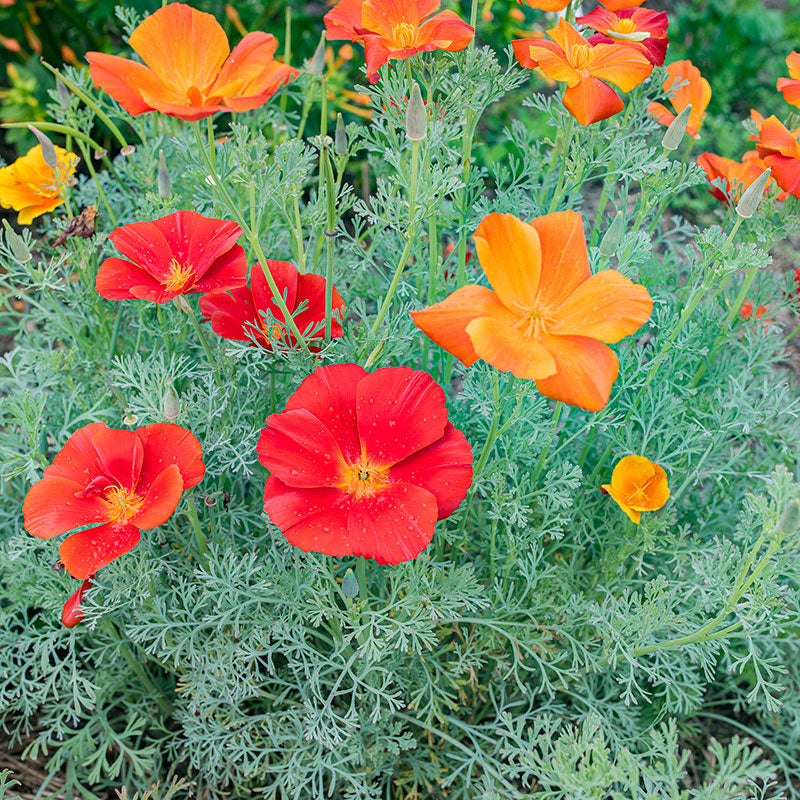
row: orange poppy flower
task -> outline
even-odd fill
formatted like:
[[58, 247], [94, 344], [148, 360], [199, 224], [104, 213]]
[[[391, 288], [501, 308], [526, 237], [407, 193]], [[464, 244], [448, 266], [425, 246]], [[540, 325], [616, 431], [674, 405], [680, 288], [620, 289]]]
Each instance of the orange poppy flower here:
[[650, 102], [646, 111], [663, 126], [669, 126], [675, 118], [690, 103], [692, 107], [685, 132], [691, 136], [697, 136], [705, 116], [705, 111], [711, 99], [711, 87], [707, 80], [701, 76], [699, 69], [688, 60], [680, 60], [667, 65], [669, 75], [663, 85], [663, 89], [668, 92], [676, 85], [682, 84], [669, 99], [676, 113], [671, 113], [662, 103]]
[[18, 211], [18, 225], [29, 225], [36, 217], [53, 210], [64, 202], [58, 192], [58, 184], [63, 183], [74, 174], [79, 158], [60, 147], [55, 146], [58, 163], [54, 169], [45, 163], [41, 147], [37, 144], [25, 154], [9, 165], [0, 169], [0, 206]]
[[642, 52], [653, 65], [658, 66], [663, 65], [668, 44], [667, 30], [668, 26], [668, 18], [666, 13], [642, 8], [634, 8], [613, 12], [598, 6], [590, 13], [577, 19], [578, 23], [589, 27], [599, 32], [588, 39], [591, 44], [616, 42], [630, 46]]
[[773, 115], [766, 119], [760, 127], [758, 143], [755, 148], [761, 158], [772, 171], [772, 176], [781, 189], [796, 197], [800, 197], [800, 129], [791, 132]]
[[777, 87], [778, 91], [782, 92], [785, 100], [789, 103], [800, 108], [800, 52], [794, 51], [786, 57], [786, 63], [790, 74], [790, 78], [779, 78], [777, 82]]
[[460, 288], [443, 301], [412, 314], [415, 324], [429, 337], [468, 366], [481, 359], [520, 378], [535, 380], [539, 391], [546, 396], [594, 412], [606, 406], [619, 369], [615, 353], [603, 343], [615, 343], [639, 329], [650, 317], [653, 304], [647, 290], [613, 269], [591, 274], [581, 215], [570, 210], [542, 216], [527, 223], [510, 214], [493, 213], [484, 218], [474, 235], [478, 259], [493, 289], [471, 284]]
[[[741, 162], [726, 158], [710, 152], [703, 153], [697, 158], [698, 165], [702, 167], [710, 183], [718, 178], [725, 182], [725, 191], [714, 185], [708, 191], [719, 200], [729, 205], [735, 205], [739, 200], [744, 189], [751, 185], [767, 168], [766, 164], [754, 149], [745, 153]], [[770, 181], [765, 188], [765, 194], [769, 193]], [[779, 196], [779, 200], [786, 196]]]
[[460, 18], [455, 12], [447, 10], [436, 14], [441, 5], [440, 0], [340, 0], [324, 18], [327, 40], [361, 41], [365, 48], [367, 79], [374, 84], [378, 79], [378, 70], [391, 60], [407, 58], [418, 53], [440, 49], [455, 52], [465, 49], [474, 36], [474, 28]]
[[556, 12], [564, 10], [571, 0], [518, 0], [518, 2], [522, 3], [533, 9], [547, 11]]
[[180, 3], [173, 3], [159, 9], [142, 21], [129, 38], [130, 45], [143, 60], [144, 64], [121, 57], [95, 52], [86, 53], [93, 81], [116, 100], [132, 115], [155, 111], [188, 120], [199, 120], [220, 111], [247, 111], [260, 107], [282, 86], [299, 73], [292, 67], [273, 61], [277, 43], [273, 35], [262, 32], [253, 32], [246, 35], [231, 53], [224, 30], [213, 16]]
[[627, 92], [645, 80], [654, 67], [642, 53], [630, 46], [618, 44], [591, 44], [571, 25], [562, 18], [557, 26], [547, 31], [550, 41], [533, 38], [512, 41], [517, 60], [525, 68], [540, 68], [549, 78], [567, 83], [562, 103], [581, 125], [588, 125], [619, 113], [625, 107], [622, 100], [605, 80]]
[[767, 327], [766, 323], [772, 322], [771, 318], [762, 319], [768, 310], [766, 306], [762, 304], [759, 305], [754, 309], [752, 302], [747, 298], [743, 303], [739, 311], [739, 315], [743, 320], [747, 320], [751, 318], [755, 321], [763, 321], [764, 327]]
[[610, 484], [606, 484], [601, 487], [621, 508], [635, 524], [639, 524], [642, 511], [651, 511], [660, 509], [665, 505], [670, 495], [667, 476], [662, 467], [642, 456], [630, 455], [622, 458], [614, 468]]

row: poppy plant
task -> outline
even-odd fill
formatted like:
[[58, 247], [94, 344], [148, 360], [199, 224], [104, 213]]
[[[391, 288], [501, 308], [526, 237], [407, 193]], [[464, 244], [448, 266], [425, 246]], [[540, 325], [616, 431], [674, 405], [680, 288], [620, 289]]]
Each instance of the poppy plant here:
[[618, 358], [605, 343], [614, 343], [635, 332], [649, 319], [653, 305], [647, 290], [613, 269], [591, 274], [582, 220], [577, 212], [567, 211], [545, 215], [527, 223], [509, 214], [489, 214], [480, 224], [474, 235], [478, 259], [493, 289], [471, 284], [460, 288], [443, 301], [412, 314], [415, 324], [429, 337], [469, 367], [479, 358], [520, 378], [535, 380], [539, 391], [546, 396], [593, 412], [605, 407], [618, 372]]
[[130, 551], [140, 541], [140, 531], [155, 528], [171, 518], [184, 491], [200, 482], [205, 472], [200, 443], [190, 431], [171, 423], [154, 423], [133, 431], [108, 428], [104, 423], [91, 423], [73, 433], [39, 481], [27, 492], [23, 507], [25, 529], [32, 535], [41, 538], [51, 538], [82, 527], [60, 544], [59, 555], [67, 571], [76, 579], [85, 580], [109, 563]]
[[667, 68], [669, 74], [663, 85], [664, 92], [673, 91], [673, 87], [678, 87], [670, 97], [670, 102], [675, 110], [675, 115], [661, 103], [655, 102], [648, 103], [647, 112], [662, 125], [669, 126], [680, 112], [691, 103], [692, 107], [685, 132], [690, 136], [697, 136], [705, 116], [705, 111], [711, 99], [711, 87], [707, 80], [701, 76], [700, 71], [688, 59], [670, 63]]
[[609, 495], [635, 524], [639, 524], [642, 512], [657, 510], [665, 505], [670, 495], [667, 476], [662, 467], [646, 458], [638, 455], [630, 455], [622, 458], [614, 468], [610, 484], [602, 485], [602, 490]]
[[35, 218], [53, 210], [64, 202], [59, 190], [59, 184], [63, 185], [74, 173], [79, 159], [59, 146], [54, 146], [58, 162], [55, 168], [48, 165], [45, 161], [41, 146], [37, 145], [6, 167], [0, 168], [0, 206], [18, 212], [18, 225], [29, 225]]
[[[274, 301], [274, 297], [260, 265], [255, 265], [250, 272], [250, 286], [243, 286], [224, 293], [217, 292], [205, 295], [199, 301], [204, 321], [210, 321], [213, 331], [223, 338], [240, 341], [250, 341], [252, 345], [270, 350], [279, 342], [293, 347], [296, 343], [290, 331], [286, 328], [284, 315]], [[267, 266], [299, 330], [307, 341], [324, 336], [326, 279], [313, 274], [300, 274], [293, 264], [281, 261], [266, 261]], [[344, 311], [344, 302], [334, 286], [332, 292], [332, 317], [331, 335], [337, 339], [343, 333], [340, 321]]]
[[512, 42], [516, 58], [523, 67], [540, 69], [550, 78], [567, 83], [562, 102], [567, 109], [580, 124], [585, 126], [617, 114], [625, 107], [619, 95], [607, 84], [611, 83], [627, 93], [650, 75], [653, 66], [644, 55], [632, 47], [620, 44], [591, 44], [571, 25], [562, 18], [556, 27], [546, 31], [552, 41], [535, 38], [519, 39]]
[[786, 59], [786, 63], [790, 74], [790, 78], [779, 78], [777, 82], [777, 90], [781, 92], [788, 103], [800, 108], [800, 52], [793, 51]]
[[[697, 162], [704, 171], [709, 182], [720, 180], [725, 184], [724, 191], [712, 183], [709, 192], [719, 200], [729, 205], [735, 205], [739, 200], [744, 189], [751, 185], [768, 167], [761, 159], [756, 150], [745, 152], [741, 162], [726, 158], [710, 152], [703, 153], [698, 157]], [[765, 189], [765, 193], [769, 193], [769, 183]], [[786, 199], [781, 196], [777, 199]]]
[[617, 42], [637, 49], [655, 66], [663, 65], [668, 44], [667, 30], [668, 26], [668, 18], [666, 13], [642, 8], [630, 8], [615, 12], [597, 6], [592, 12], [577, 19], [578, 23], [589, 27], [598, 32], [587, 40], [592, 44]]
[[283, 412], [268, 417], [257, 446], [259, 460], [271, 473], [265, 484], [265, 512], [291, 544], [304, 551], [336, 556], [361, 556], [392, 565], [416, 558], [431, 542], [436, 521], [450, 516], [462, 502], [472, 481], [473, 453], [463, 434], [449, 422], [444, 393], [427, 373], [404, 367], [388, 367], [369, 373], [354, 363], [321, 366], [291, 395]]
[[327, 40], [344, 40], [362, 42], [365, 48], [367, 80], [374, 83], [378, 80], [378, 70], [391, 60], [409, 58], [417, 53], [435, 50], [462, 51], [474, 37], [474, 28], [462, 20], [455, 12], [447, 10], [437, 13], [441, 5], [440, 0], [341, 0], [324, 16]]
[[192, 211], [179, 211], [153, 221], [132, 223], [115, 229], [108, 236], [116, 248], [126, 258], [108, 257], [101, 266], [96, 277], [96, 291], [105, 298], [111, 300], [142, 299], [157, 303], [165, 303], [179, 295], [229, 290], [246, 284], [247, 268], [244, 248], [236, 243], [243, 231], [234, 221], [208, 218]]
[[213, 16], [181, 3], [174, 3], [161, 7], [143, 20], [129, 37], [130, 45], [144, 63], [117, 56], [96, 52], [86, 53], [93, 82], [114, 98], [132, 116], [154, 111], [188, 120], [198, 120], [220, 112], [244, 112], [260, 107], [283, 85], [295, 77], [299, 71], [273, 60], [278, 41], [271, 34], [256, 32], [248, 33], [231, 52], [223, 29]]
[[758, 140], [756, 147], [758, 154], [763, 161], [772, 171], [771, 175], [782, 190], [796, 197], [800, 197], [800, 130], [790, 131], [773, 115], [763, 121], [760, 127]]

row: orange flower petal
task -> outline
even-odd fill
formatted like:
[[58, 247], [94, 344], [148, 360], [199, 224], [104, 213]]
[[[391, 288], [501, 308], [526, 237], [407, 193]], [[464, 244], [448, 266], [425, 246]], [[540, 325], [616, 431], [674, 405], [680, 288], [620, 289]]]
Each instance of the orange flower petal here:
[[534, 38], [526, 38], [511, 41], [515, 56], [520, 65], [524, 67], [533, 69], [538, 67], [538, 63], [533, 54], [532, 45], [542, 41]]
[[641, 519], [641, 511], [633, 508], [626, 503], [624, 498], [611, 484], [604, 484], [601, 488], [617, 503], [624, 512], [634, 523], [638, 525]]
[[452, 52], [458, 52], [467, 47], [474, 36], [474, 29], [454, 12], [448, 10], [435, 15], [420, 26], [418, 34], [418, 48], [427, 45]]
[[630, 455], [622, 458], [616, 465], [612, 473], [611, 485], [627, 499], [632, 494], [645, 485], [656, 475], [653, 462], [643, 456], [635, 455]]
[[647, 113], [652, 117], [660, 124], [666, 126], [670, 125], [675, 119], [675, 115], [666, 108], [663, 104], [656, 102], [650, 102], [647, 107]]
[[609, 269], [597, 273], [580, 285], [556, 311], [556, 323], [549, 329], [552, 334], [586, 336], [608, 343], [614, 343], [638, 330], [649, 318], [652, 312], [653, 302], [646, 288], [639, 284], [634, 284], [631, 280], [615, 270]]
[[689, 104], [693, 105], [688, 122], [686, 132], [691, 136], [697, 135], [705, 116], [705, 111], [711, 99], [711, 87], [707, 80], [703, 78], [698, 68], [688, 60], [680, 60], [667, 65], [669, 76], [665, 81], [663, 87], [665, 91], [670, 91], [675, 85], [684, 84], [671, 95], [671, 103], [677, 112], [681, 111]]
[[592, 47], [591, 52], [592, 59], [588, 68], [591, 74], [596, 77], [614, 84], [622, 90], [628, 92], [641, 83], [650, 75], [653, 69], [653, 64], [638, 50], [630, 46], [614, 44], [597, 44]]
[[404, 24], [411, 25], [416, 28], [424, 18], [438, 9], [440, 4], [434, 0], [429, 0], [422, 10], [425, 16], [421, 16], [417, 0], [363, 0], [361, 13], [362, 27], [389, 40], [394, 39], [394, 28], [398, 25]]
[[362, 28], [362, 0], [340, 0], [324, 17], [327, 40], [339, 40], [358, 41], [361, 37], [358, 31]]
[[800, 80], [796, 80], [781, 78], [777, 82], [777, 90], [783, 93], [784, 99], [789, 103], [798, 107], [800, 107]]
[[495, 317], [481, 317], [470, 322], [466, 329], [477, 356], [501, 371], [509, 372], [522, 379], [538, 379], [547, 378], [556, 373], [556, 364], [551, 354], [535, 339], [526, 336], [524, 332]]
[[130, 114], [137, 115], [154, 109], [142, 99], [141, 86], [148, 86], [152, 92], [157, 91], [162, 85], [149, 68], [144, 65], [122, 57], [95, 52], [86, 52], [86, 58], [90, 65], [90, 75], [95, 85], [101, 88], [121, 105]]
[[546, 31], [549, 37], [560, 46], [568, 59], [572, 48], [578, 45], [586, 45], [587, 41], [578, 31], [574, 26], [570, 24], [562, 16], [556, 26]]
[[[528, 41], [528, 55], [526, 60], [530, 61], [531, 67], [540, 67], [547, 76], [556, 81], [565, 82], [571, 87], [580, 81], [580, 75], [568, 61], [563, 50], [558, 44], [544, 40], [529, 39], [524, 41]], [[523, 60], [519, 59], [522, 66], [529, 66]]]
[[579, 81], [575, 86], [568, 86], [564, 93], [563, 104], [581, 125], [586, 126], [610, 117], [618, 113], [624, 109], [624, 104], [620, 97], [606, 84], [598, 78], [591, 77]]
[[232, 95], [251, 96], [262, 93], [271, 82], [269, 78], [274, 66], [273, 58], [278, 42], [272, 34], [261, 32], [251, 32], [244, 37], [234, 49], [223, 65], [214, 82], [210, 94], [227, 98]]
[[534, 306], [539, 285], [541, 262], [541, 250], [539, 236], [535, 228], [511, 214], [491, 213], [482, 220], [473, 236], [479, 261], [491, 285], [504, 305], [511, 310], [523, 310]]
[[786, 62], [791, 79], [800, 80], [800, 52], [796, 51], [792, 51], [786, 58]]

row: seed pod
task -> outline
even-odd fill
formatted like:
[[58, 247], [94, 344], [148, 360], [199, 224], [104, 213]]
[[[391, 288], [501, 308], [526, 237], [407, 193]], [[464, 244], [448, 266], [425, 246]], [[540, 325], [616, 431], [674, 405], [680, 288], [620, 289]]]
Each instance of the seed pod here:
[[65, 110], [69, 108], [70, 104], [70, 93], [64, 82], [57, 78], [56, 83], [56, 87], [59, 104]]
[[31, 260], [32, 256], [22, 237], [17, 234], [11, 227], [6, 219], [2, 219], [6, 231], [5, 235], [6, 241], [11, 252], [15, 259], [22, 264], [24, 264]]
[[133, 413], [127, 413], [123, 418], [123, 424], [130, 426], [135, 425], [138, 421], [138, 416]]
[[342, 593], [349, 598], [353, 598], [357, 596], [359, 592], [359, 586], [358, 581], [352, 570], [353, 569], [348, 569], [345, 574], [342, 581]]
[[323, 33], [312, 57], [308, 64], [308, 71], [312, 74], [317, 75], [321, 75], [324, 67], [326, 42], [325, 34]]
[[41, 147], [44, 160], [47, 165], [52, 168], [56, 168], [58, 164], [58, 158], [54, 146], [47, 136], [31, 124], [27, 126], [37, 139]]
[[662, 144], [666, 150], [673, 151], [678, 148], [686, 132], [687, 123], [693, 107], [690, 103], [681, 111], [668, 127], [663, 137]]
[[606, 258], [609, 258], [617, 253], [623, 232], [624, 225], [622, 217], [622, 212], [618, 211], [614, 219], [601, 240], [599, 247], [600, 255]]
[[738, 215], [743, 218], [751, 218], [757, 209], [762, 198], [767, 184], [770, 179], [771, 173], [771, 169], [767, 168], [742, 194], [735, 210]]
[[427, 113], [421, 95], [419, 86], [416, 82], [412, 84], [406, 117], [406, 135], [412, 142], [425, 140], [427, 134]]
[[172, 187], [170, 175], [166, 163], [163, 152], [163, 150], [159, 150], [159, 164], [157, 180], [158, 194], [163, 200], [171, 196], [172, 192]]
[[779, 527], [782, 532], [789, 535], [796, 533], [800, 527], [800, 500], [795, 499], [786, 504], [781, 517]]
[[162, 410], [166, 419], [170, 421], [177, 419], [180, 413], [181, 406], [179, 397], [173, 386], [169, 384], [162, 400]]
[[334, 151], [337, 156], [342, 157], [348, 154], [348, 139], [343, 119], [342, 114], [338, 112], [334, 142]]

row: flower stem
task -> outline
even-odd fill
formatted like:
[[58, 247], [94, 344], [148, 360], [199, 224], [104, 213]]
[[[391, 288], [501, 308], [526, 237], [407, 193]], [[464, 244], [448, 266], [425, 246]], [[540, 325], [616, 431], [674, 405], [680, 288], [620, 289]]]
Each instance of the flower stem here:
[[213, 169], [216, 170], [216, 143], [214, 135], [213, 119], [213, 115], [209, 115], [207, 118], [207, 132], [209, 155], [210, 162]]
[[330, 342], [332, 331], [332, 305], [334, 254], [334, 243], [336, 223], [336, 194], [333, 171], [331, 163], [329, 150], [327, 144], [323, 141], [320, 152], [321, 167], [324, 174], [327, 208], [326, 229], [324, 233], [326, 244], [326, 275], [325, 298], [325, 342]]
[[562, 154], [558, 180], [554, 194], [548, 209], [548, 213], [553, 213], [560, 202], [563, 190], [566, 168], [566, 163], [572, 139], [574, 127], [574, 118], [570, 115], [564, 137], [564, 150]]
[[543, 449], [536, 464], [530, 483], [534, 486], [546, 463], [547, 459], [552, 443], [555, 438], [559, 419], [564, 405], [562, 402], [556, 402], [552, 419], [551, 432], [551, 436], [547, 444]]
[[193, 530], [197, 546], [198, 556], [198, 561], [204, 568], [207, 564], [207, 540], [201, 526], [193, 500], [188, 497], [186, 505], [186, 514]]

